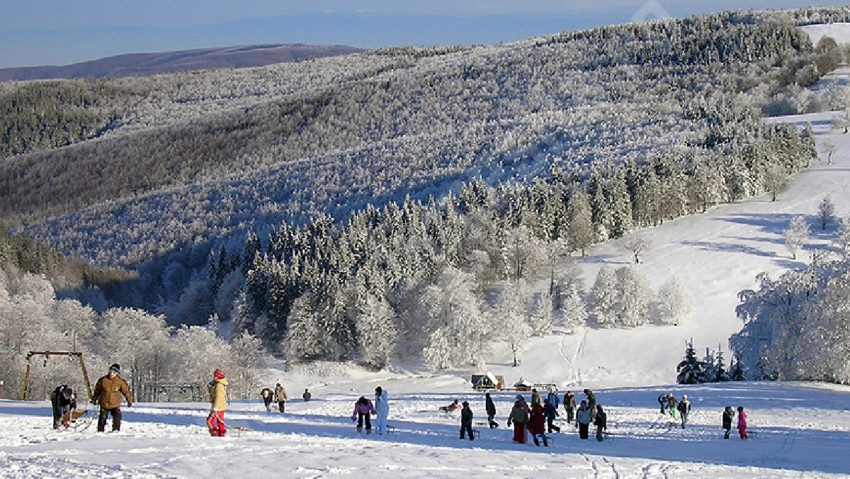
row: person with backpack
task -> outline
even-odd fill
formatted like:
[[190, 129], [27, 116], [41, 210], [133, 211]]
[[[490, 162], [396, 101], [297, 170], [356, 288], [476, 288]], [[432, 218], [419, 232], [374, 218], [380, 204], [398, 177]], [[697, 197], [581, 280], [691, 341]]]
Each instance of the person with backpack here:
[[548, 447], [548, 441], [545, 432], [545, 415], [544, 408], [541, 404], [537, 403], [532, 405], [528, 425], [528, 430], [532, 437], [535, 446], [539, 446], [538, 438], [541, 438], [545, 447]]
[[50, 396], [53, 416], [53, 429], [59, 429], [63, 426], [67, 428], [71, 419], [71, 411], [76, 409], [76, 396], [71, 387], [63, 384], [54, 389]]
[[281, 383], [277, 383], [274, 392], [274, 398], [278, 405], [279, 412], [284, 414], [285, 410], [285, 404], [288, 400], [288, 396], [286, 391]]
[[111, 414], [112, 418], [112, 432], [120, 431], [122, 417], [121, 408], [120, 410], [122, 394], [127, 402], [127, 407], [131, 407], [133, 402], [133, 396], [126, 381], [120, 375], [120, 365], [115, 363], [110, 366], [107, 374], [99, 379], [96, 384], [93, 395], [92, 402], [99, 404], [100, 408], [98, 419], [97, 432], [104, 432], [107, 419]]
[[557, 392], [557, 388], [553, 386], [550, 386], [549, 391], [547, 397], [548, 402], [551, 403], [553, 407], [557, 409], [559, 405], [559, 397]]
[[226, 426], [224, 418], [228, 403], [227, 396], [227, 389], [228, 382], [223, 371], [219, 368], [213, 372], [213, 379], [208, 385], [208, 390], [211, 404], [211, 408], [206, 422], [211, 436], [216, 437], [222, 437], [226, 435]]
[[595, 416], [594, 423], [596, 426], [596, 437], [597, 441], [602, 442], [603, 440], [603, 432], [607, 430], [607, 415], [604, 411], [601, 405], [597, 405], [597, 412]]
[[557, 416], [559, 416], [556, 406], [552, 403], [551, 403], [548, 398], [544, 402], [543, 408], [547, 423], [547, 433], [560, 432], [560, 427], [554, 424], [554, 421]]
[[677, 409], [680, 415], [681, 421], [681, 425], [682, 429], [685, 429], [689, 414], [691, 410], [691, 403], [689, 400], [687, 395], [683, 395], [682, 400], [678, 404]]
[[722, 427], [724, 430], [724, 439], [729, 439], [732, 423], [734, 419], [735, 413], [731, 406], [726, 406], [723, 412], [722, 417]]
[[564, 396], [564, 400], [563, 404], [567, 415], [567, 423], [572, 424], [574, 420], [574, 416], [575, 412], [577, 406], [575, 396], [571, 390], [567, 390]]
[[266, 387], [262, 389], [260, 394], [267, 412], [271, 413], [271, 405], [273, 398], [273, 394], [272, 390]]
[[580, 439], [588, 439], [589, 435], [589, 426], [593, 420], [593, 416], [588, 405], [586, 400], [582, 400], [576, 414], [576, 424], [579, 430], [579, 435]]
[[494, 428], [498, 428], [499, 424], [493, 420], [496, 415], [496, 410], [495, 405], [493, 401], [489, 392], [485, 394], [485, 408], [488, 418], [488, 424], [490, 429]]
[[521, 395], [518, 395], [513, 407], [509, 415], [507, 422], [509, 428], [513, 422], [514, 432], [513, 439], [513, 443], [526, 444], [526, 425], [529, 421], [530, 411], [524, 399]]
[[738, 414], [738, 419], [737, 430], [738, 428], [740, 439], [744, 440], [748, 438], [747, 431], [747, 415], [744, 411], [744, 409], [741, 405], [737, 408]]
[[460, 439], [465, 439], [465, 434], [468, 434], [470, 441], [474, 440], [474, 436], [472, 428], [473, 417], [473, 413], [469, 406], [469, 402], [463, 400], [461, 412], [461, 416]]
[[367, 434], [371, 434], [371, 415], [376, 412], [372, 402], [363, 396], [361, 396], [355, 403], [354, 410], [351, 417], [352, 421], [357, 421], [357, 432], [362, 432], [364, 420]]

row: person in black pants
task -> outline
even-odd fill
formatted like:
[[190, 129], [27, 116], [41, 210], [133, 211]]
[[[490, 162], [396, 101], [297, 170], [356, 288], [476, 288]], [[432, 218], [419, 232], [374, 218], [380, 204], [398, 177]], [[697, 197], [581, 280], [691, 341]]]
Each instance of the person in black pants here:
[[489, 428], [498, 428], [498, 423], [493, 420], [496, 414], [496, 410], [495, 405], [491, 397], [489, 392], [485, 394], [485, 406], [488, 418], [488, 422]]
[[67, 385], [60, 385], [51, 393], [51, 401], [53, 416], [53, 428], [58, 429], [63, 426], [68, 428], [69, 424], [66, 416], [71, 410], [76, 409], [76, 398], [72, 388]]
[[560, 432], [560, 427], [554, 424], [555, 419], [559, 414], [555, 405], [547, 398], [544, 402], [544, 414], [546, 418], [547, 424], [547, 429], [548, 433], [556, 432]]
[[462, 402], [461, 418], [460, 439], [464, 439], [466, 434], [468, 434], [470, 440], [474, 440], [474, 436], [472, 428], [473, 414], [471, 410], [467, 401]]

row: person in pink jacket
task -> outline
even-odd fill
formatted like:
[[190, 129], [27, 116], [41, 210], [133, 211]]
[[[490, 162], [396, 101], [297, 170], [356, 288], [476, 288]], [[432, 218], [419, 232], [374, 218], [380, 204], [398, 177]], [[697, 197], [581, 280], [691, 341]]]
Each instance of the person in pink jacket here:
[[364, 420], [366, 428], [367, 434], [371, 433], [371, 415], [376, 412], [372, 402], [363, 396], [361, 396], [355, 403], [354, 410], [351, 417], [352, 421], [357, 421], [357, 431], [362, 432]]
[[741, 439], [747, 439], [747, 415], [744, 411], [744, 409], [741, 405], [737, 408], [738, 414], [738, 421], [737, 428]]

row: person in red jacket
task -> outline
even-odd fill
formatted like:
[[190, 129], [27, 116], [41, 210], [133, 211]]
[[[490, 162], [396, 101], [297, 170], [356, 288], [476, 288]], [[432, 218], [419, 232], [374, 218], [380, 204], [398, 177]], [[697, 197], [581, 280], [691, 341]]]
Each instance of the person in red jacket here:
[[748, 438], [747, 431], [747, 415], [744, 411], [744, 409], [741, 405], [737, 408], [738, 414], [738, 421], [737, 428], [739, 432], [739, 435], [742, 440]]
[[538, 402], [532, 405], [528, 429], [532, 436], [535, 445], [539, 446], [538, 438], [542, 438], [542, 441], [545, 447], [548, 447], [548, 442], [545, 433], [545, 418], [544, 407]]

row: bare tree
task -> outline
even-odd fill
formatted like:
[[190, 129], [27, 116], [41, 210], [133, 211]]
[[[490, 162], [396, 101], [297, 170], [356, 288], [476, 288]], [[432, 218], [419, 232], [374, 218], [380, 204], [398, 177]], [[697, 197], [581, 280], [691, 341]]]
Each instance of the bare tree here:
[[622, 240], [622, 244], [623, 248], [632, 253], [635, 264], [640, 264], [640, 255], [650, 249], [651, 243], [649, 239], [639, 231], [635, 231]]
[[832, 158], [833, 154], [837, 151], [837, 146], [834, 141], [828, 139], [823, 142], [823, 150], [827, 155], [828, 165], [832, 165]]

